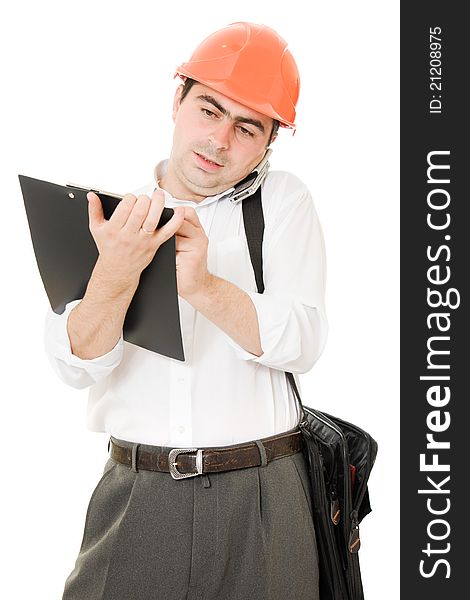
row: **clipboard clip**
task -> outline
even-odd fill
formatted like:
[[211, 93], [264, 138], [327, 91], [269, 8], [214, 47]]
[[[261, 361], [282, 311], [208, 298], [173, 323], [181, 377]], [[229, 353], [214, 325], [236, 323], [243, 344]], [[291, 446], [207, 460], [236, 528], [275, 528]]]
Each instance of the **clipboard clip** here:
[[84, 186], [76, 184], [70, 182], [66, 182], [66, 187], [77, 189], [88, 192], [91, 191], [99, 195], [100, 194], [112, 197], [121, 200], [123, 199], [123, 196], [115, 193], [97, 189], [98, 188], [93, 188], [88, 186]]

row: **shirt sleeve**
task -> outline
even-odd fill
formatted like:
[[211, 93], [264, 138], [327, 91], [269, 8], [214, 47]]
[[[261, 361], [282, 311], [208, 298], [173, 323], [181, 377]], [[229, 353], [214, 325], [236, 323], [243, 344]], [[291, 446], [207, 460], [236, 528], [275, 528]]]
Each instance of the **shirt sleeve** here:
[[226, 338], [239, 358], [261, 364], [271, 368], [297, 373], [305, 373], [311, 369], [323, 351], [327, 336], [328, 327], [324, 302], [326, 273], [324, 239], [312, 198], [306, 187], [302, 185], [300, 189], [284, 197], [275, 218], [266, 224], [263, 246], [263, 273], [265, 289], [263, 294], [244, 289], [250, 297], [256, 309], [263, 353], [260, 357], [248, 352], [227, 335]]
[[123, 355], [123, 340], [122, 331], [120, 338], [114, 347], [107, 353], [93, 359], [82, 359], [72, 354], [70, 342], [67, 331], [67, 322], [70, 311], [82, 300], [78, 299], [68, 303], [62, 314], [57, 314], [49, 307], [46, 315], [44, 341], [46, 354], [54, 370], [61, 380], [74, 388], [86, 388], [107, 377], [120, 363]]

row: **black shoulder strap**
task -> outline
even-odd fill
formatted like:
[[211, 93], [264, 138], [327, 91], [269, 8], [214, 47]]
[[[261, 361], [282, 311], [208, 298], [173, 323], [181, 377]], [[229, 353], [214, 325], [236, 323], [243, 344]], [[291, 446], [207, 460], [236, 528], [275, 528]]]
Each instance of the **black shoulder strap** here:
[[[252, 264], [254, 270], [257, 287], [259, 293], [263, 293], [265, 289], [263, 275], [262, 246], [264, 231], [264, 219], [261, 196], [261, 185], [256, 192], [242, 201], [242, 207], [245, 231]], [[296, 383], [292, 373], [286, 372], [286, 376], [301, 407], [302, 403]]]
[[262, 245], [264, 233], [264, 217], [261, 200], [261, 185], [256, 192], [242, 201], [242, 207], [245, 231], [251, 260], [253, 266], [258, 292], [264, 293], [263, 267], [262, 256]]

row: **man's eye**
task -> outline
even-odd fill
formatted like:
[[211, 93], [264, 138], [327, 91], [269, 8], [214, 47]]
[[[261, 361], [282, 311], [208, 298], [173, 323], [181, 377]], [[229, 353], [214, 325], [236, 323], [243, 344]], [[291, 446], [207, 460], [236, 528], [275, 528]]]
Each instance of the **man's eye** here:
[[244, 136], [253, 137], [254, 134], [249, 130], [242, 126], [239, 126], [239, 130]]
[[215, 113], [208, 109], [204, 108], [201, 109], [204, 114], [209, 117], [215, 116]]

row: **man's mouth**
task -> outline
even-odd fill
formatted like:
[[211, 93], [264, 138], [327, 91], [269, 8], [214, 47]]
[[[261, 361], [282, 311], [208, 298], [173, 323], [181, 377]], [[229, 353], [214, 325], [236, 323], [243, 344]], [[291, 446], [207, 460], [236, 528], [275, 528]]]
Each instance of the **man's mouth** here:
[[204, 155], [200, 153], [194, 151], [194, 153], [203, 163], [207, 164], [208, 167], [216, 168], [220, 168], [224, 166], [225, 165], [220, 164]]

